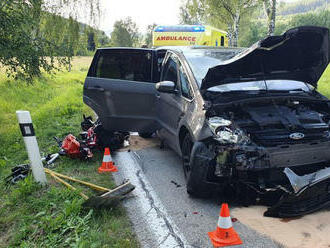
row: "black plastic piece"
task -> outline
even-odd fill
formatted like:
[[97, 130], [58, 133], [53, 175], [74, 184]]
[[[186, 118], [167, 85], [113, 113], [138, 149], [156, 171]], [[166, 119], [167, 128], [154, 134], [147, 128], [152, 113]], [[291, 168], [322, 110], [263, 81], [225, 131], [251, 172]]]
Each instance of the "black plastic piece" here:
[[320, 182], [306, 189], [302, 192], [296, 194], [284, 193], [276, 204], [268, 209], [264, 214], [264, 216], [269, 217], [275, 217], [284, 218], [293, 217], [297, 217], [318, 211], [329, 206], [330, 206], [330, 178]]

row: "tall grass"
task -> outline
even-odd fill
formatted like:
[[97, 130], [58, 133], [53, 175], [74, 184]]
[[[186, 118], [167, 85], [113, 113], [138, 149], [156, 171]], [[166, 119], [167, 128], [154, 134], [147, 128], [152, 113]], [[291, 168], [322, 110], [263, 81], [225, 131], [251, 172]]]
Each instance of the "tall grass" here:
[[[78, 134], [83, 113], [92, 114], [91, 110], [83, 104], [82, 99], [83, 83], [91, 58], [79, 58], [74, 61], [73, 71], [69, 72], [61, 72], [55, 75], [45, 75], [41, 78], [34, 80], [33, 84], [12, 80], [0, 75], [0, 247], [131, 247], [139, 246], [131, 229], [123, 208], [98, 211], [83, 210], [81, 205], [83, 201], [78, 194], [69, 190], [48, 178], [50, 184], [46, 187], [41, 187], [33, 181], [31, 177], [8, 189], [4, 188], [3, 179], [14, 165], [27, 162], [27, 157], [17, 121], [15, 110], [29, 110], [33, 121], [40, 150], [43, 155], [58, 151], [58, 147], [53, 140], [53, 136], [63, 137], [69, 133]], [[55, 170], [85, 180], [91, 181], [110, 188], [115, 186], [109, 175], [100, 175], [96, 172], [102, 158], [102, 154], [97, 152], [91, 161], [72, 160], [62, 157], [56, 164]], [[96, 192], [76, 186], [90, 196]]]

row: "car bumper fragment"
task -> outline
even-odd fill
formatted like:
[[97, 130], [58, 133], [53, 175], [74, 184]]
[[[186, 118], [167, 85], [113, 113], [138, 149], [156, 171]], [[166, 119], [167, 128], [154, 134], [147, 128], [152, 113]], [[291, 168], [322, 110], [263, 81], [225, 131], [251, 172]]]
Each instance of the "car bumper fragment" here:
[[330, 168], [322, 169], [313, 173], [301, 176], [296, 175], [291, 169], [285, 167], [284, 172], [289, 180], [293, 189], [293, 192], [286, 192], [282, 195], [277, 203], [273, 206], [269, 208], [264, 214], [264, 216], [271, 217], [279, 217], [283, 218], [292, 217], [296, 217], [311, 213], [317, 211], [326, 207], [330, 206]]

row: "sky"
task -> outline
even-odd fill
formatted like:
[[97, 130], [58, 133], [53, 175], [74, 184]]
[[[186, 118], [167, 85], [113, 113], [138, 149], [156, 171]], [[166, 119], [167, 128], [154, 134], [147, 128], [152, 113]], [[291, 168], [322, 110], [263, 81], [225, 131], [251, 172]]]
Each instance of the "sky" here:
[[[179, 9], [181, 5], [181, 0], [101, 0], [101, 6], [102, 16], [99, 24], [99, 28], [105, 31], [108, 35], [112, 31], [114, 22], [124, 18], [130, 16], [134, 22], [136, 22], [140, 32], [145, 32], [148, 25], [154, 23], [161, 25], [174, 25], [179, 23]], [[299, 0], [281, 0], [279, 1], [290, 2], [297, 1]]]
[[99, 27], [102, 30], [106, 31], [107, 33], [112, 30], [114, 22], [129, 16], [133, 18], [131, 19], [138, 24], [139, 31], [144, 32], [146, 31], [146, 27], [150, 24], [155, 23], [159, 25], [165, 24], [168, 25], [174, 25], [179, 23], [179, 8], [181, 5], [181, 0], [101, 0], [102, 16]]

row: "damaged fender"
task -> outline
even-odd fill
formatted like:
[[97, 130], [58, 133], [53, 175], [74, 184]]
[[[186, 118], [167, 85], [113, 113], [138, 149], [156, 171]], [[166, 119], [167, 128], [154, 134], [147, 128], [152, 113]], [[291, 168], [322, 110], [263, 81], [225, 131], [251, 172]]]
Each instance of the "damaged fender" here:
[[214, 156], [208, 148], [203, 142], [195, 142], [192, 149], [190, 160], [191, 172], [189, 177], [187, 181], [187, 193], [200, 197], [207, 197], [211, 195], [212, 191], [212, 187], [218, 187], [219, 185], [215, 183], [207, 182], [207, 178], [212, 159]]

